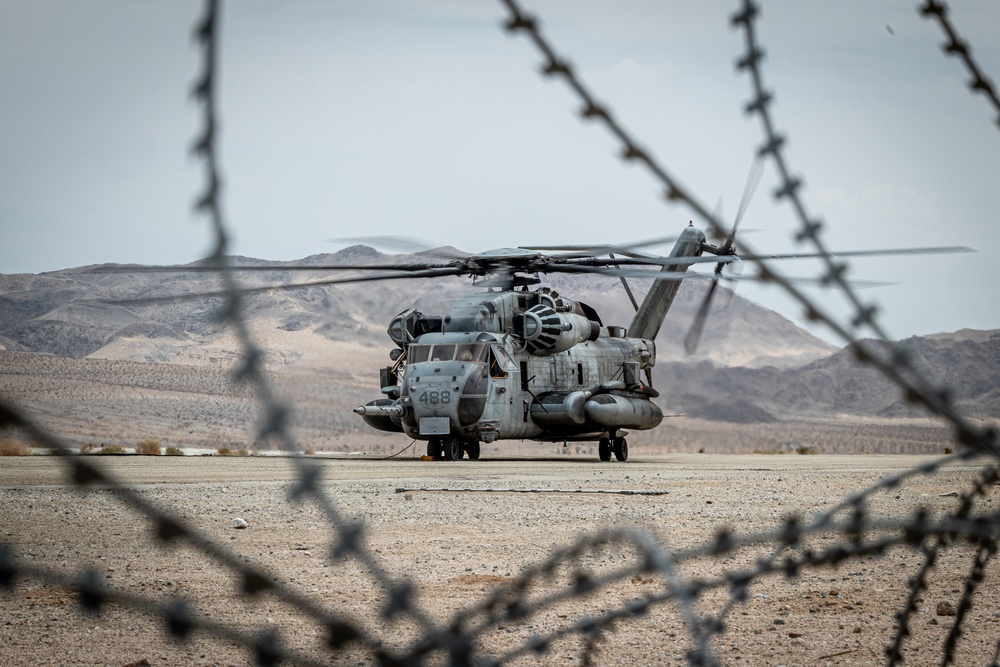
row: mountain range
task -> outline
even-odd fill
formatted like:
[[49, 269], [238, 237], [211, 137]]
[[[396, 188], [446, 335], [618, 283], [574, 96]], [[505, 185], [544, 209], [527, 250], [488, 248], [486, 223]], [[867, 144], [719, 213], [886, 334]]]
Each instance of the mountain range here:
[[[687, 281], [682, 286], [658, 338], [654, 380], [667, 411], [710, 420], [757, 423], [797, 416], [859, 415], [890, 418], [919, 415], [876, 370], [858, 365], [850, 347], [838, 350], [774, 312], [727, 292], [709, 318], [697, 357], [685, 355], [682, 341], [707, 289], [703, 281]], [[215, 274], [191, 272], [157, 273], [126, 266], [100, 266], [33, 274], [0, 275], [0, 348], [5, 366], [31, 376], [31, 365], [10, 353], [56, 356], [68, 361], [44, 365], [48, 372], [76, 377], [70, 360], [90, 361], [93, 373], [104, 372], [98, 361], [123, 364], [114, 373], [130, 372], [148, 375], [144, 365], [217, 367], [234, 359], [239, 351], [231, 335], [216, 320], [222, 298], [196, 295], [220, 289]], [[438, 315], [455, 299], [472, 289], [468, 280], [452, 277], [357, 283], [262, 292], [246, 296], [243, 316], [268, 354], [268, 368], [277, 375], [313, 377], [316, 386], [335, 378], [346, 405], [377, 393], [376, 380], [392, 346], [384, 330], [392, 316], [410, 307]], [[1000, 332], [966, 331], [904, 340], [923, 372], [937, 384], [948, 386], [962, 411], [988, 420], [1000, 416]], [[235, 274], [242, 287], [259, 288], [331, 277], [331, 271], [301, 272], [289, 267], [429, 261], [427, 255], [385, 255], [365, 246], [353, 246], [337, 253], [314, 255], [295, 262], [270, 262], [235, 256], [234, 266], [265, 265], [270, 270]], [[633, 310], [618, 279], [593, 275], [557, 275], [544, 282], [567, 297], [593, 305], [606, 324], [628, 325]], [[16, 386], [21, 393], [39, 397], [0, 367], [0, 395]], [[114, 305], [111, 301], [165, 296], [188, 295], [185, 299]], [[629, 280], [641, 300], [643, 281]], [[448, 247], [433, 252], [454, 255], [459, 252]]]
[[[204, 293], [219, 290], [217, 277], [209, 273], [144, 273], [136, 267], [103, 265], [39, 274], [0, 275], [0, 345], [7, 349], [79, 358], [102, 355], [102, 349], [124, 338], [149, 340], [147, 355], [130, 361], [171, 361], [177, 350], [209, 341], [221, 333], [214, 317], [223, 299], [210, 296], [128, 306], [108, 304], [115, 300]], [[389, 344], [384, 331], [392, 316], [411, 306], [430, 314], [442, 312], [455, 299], [472, 289], [467, 278], [441, 278], [386, 281], [273, 291], [247, 297], [246, 319], [270, 318], [285, 331], [311, 330], [332, 340], [349, 341], [376, 346]], [[829, 355], [835, 348], [791, 323], [788, 319], [737, 296], [710, 317], [701, 343], [702, 357], [723, 366], [793, 366]], [[249, 289], [329, 278], [331, 271], [295, 272], [287, 267], [427, 261], [426, 255], [387, 256], [365, 246], [353, 246], [337, 253], [315, 255], [293, 262], [271, 262], [240, 257], [233, 258], [234, 266], [273, 266], [274, 271], [236, 273], [240, 285]], [[618, 279], [595, 275], [555, 275], [545, 283], [567, 296], [594, 306], [606, 324], [627, 325], [634, 312]], [[657, 341], [659, 360], [685, 359], [682, 340], [707, 288], [690, 280], [683, 285]], [[643, 297], [645, 280], [633, 280], [637, 298]], [[726, 302], [733, 294], [724, 288], [718, 302]], [[456, 251], [446, 247], [433, 252], [455, 255]]]

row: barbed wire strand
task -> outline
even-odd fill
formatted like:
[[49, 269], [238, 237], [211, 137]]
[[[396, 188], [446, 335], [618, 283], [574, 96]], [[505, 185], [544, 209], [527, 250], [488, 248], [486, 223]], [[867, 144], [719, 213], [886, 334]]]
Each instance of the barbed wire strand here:
[[[919, 550], [925, 558], [908, 585], [907, 602], [897, 615], [898, 631], [886, 654], [890, 665], [903, 661], [902, 645], [920, 593], [941, 552], [956, 545], [959, 537], [978, 544], [955, 617], [942, 651], [943, 664], [951, 664], [974, 596], [996, 552], [1000, 521], [998, 512], [974, 513], [975, 504], [997, 480], [996, 432], [973, 427], [958, 414], [946, 392], [935, 388], [920, 374], [907, 350], [890, 344], [882, 348], [856, 346], [856, 357], [874, 366], [900, 387], [906, 397], [952, 423], [957, 441], [968, 448], [882, 480], [805, 521], [793, 515], [775, 530], [741, 536], [723, 528], [710, 542], [673, 552], [645, 532], [630, 529], [600, 530], [548, 555], [540, 564], [524, 568], [511, 584], [496, 588], [480, 602], [454, 614], [446, 629], [439, 628], [414, 602], [415, 587], [409, 580], [394, 578], [365, 546], [365, 525], [343, 515], [321, 486], [320, 468], [301, 457], [292, 457], [298, 476], [288, 499], [315, 502], [336, 533], [328, 556], [335, 565], [356, 558], [381, 587], [387, 600], [381, 616], [388, 621], [405, 614], [415, 621], [420, 632], [402, 652], [388, 650], [382, 641], [351, 618], [325, 609], [279, 583], [270, 573], [244, 564], [228, 550], [158, 507], [81, 456], [61, 456], [73, 483], [82, 488], [104, 487], [149, 519], [161, 544], [182, 539], [235, 573], [246, 596], [270, 593], [328, 628], [328, 645], [334, 654], [353, 644], [365, 648], [381, 665], [421, 665], [441, 649], [451, 665], [503, 665], [526, 655], [541, 655], [559, 640], [581, 636], [580, 662], [593, 664], [604, 638], [623, 622], [645, 616], [654, 606], [676, 602], [693, 643], [686, 660], [693, 665], [718, 665], [710, 640], [725, 632], [725, 619], [732, 609], [746, 600], [751, 585], [773, 575], [792, 579], [808, 568], [832, 567], [849, 559], [882, 554], [895, 546]], [[218, 122], [216, 102], [220, 11], [218, 0], [206, 0], [204, 13], [194, 32], [203, 50], [203, 69], [192, 91], [203, 109], [203, 129], [192, 150], [205, 161], [205, 188], [195, 207], [207, 214], [215, 241], [210, 259], [217, 268], [227, 298], [219, 319], [235, 329], [244, 356], [235, 378], [252, 384], [265, 415], [257, 438], [276, 440], [282, 450], [299, 451], [291, 429], [291, 409], [278, 400], [263, 371], [264, 352], [254, 344], [242, 312], [242, 296], [227, 255], [228, 239], [221, 203], [222, 182], [217, 157]], [[259, 664], [327, 664], [286, 646], [272, 627], [251, 635], [198, 615], [191, 603], [180, 598], [168, 604], [103, 586], [92, 569], [70, 576], [22, 563], [12, 548], [0, 542], [0, 587], [12, 587], [23, 577], [78, 591], [84, 609], [99, 612], [106, 602], [123, 605], [163, 618], [171, 635], [184, 640], [196, 629], [250, 649]], [[538, 22], [521, 11], [515, 0], [501, 0], [508, 10], [507, 30], [526, 33], [545, 58], [544, 74], [562, 77], [583, 101], [582, 116], [602, 122], [622, 144], [623, 158], [641, 163], [661, 182], [669, 200], [684, 203], [719, 236], [729, 231], [638, 143], [593, 96], [541, 34]], [[497, 656], [483, 655], [477, 644], [499, 622], [523, 619], [567, 601], [585, 598], [638, 574], [660, 575], [667, 591], [628, 602], [596, 616], [583, 616], [548, 634], [536, 636]], [[932, 521], [924, 510], [893, 520], [870, 517], [866, 504], [875, 494], [897, 488], [914, 476], [935, 474], [948, 464], [973, 461], [981, 453], [989, 460], [970, 489], [960, 495], [957, 509]], [[810, 217], [797, 194], [803, 181], [792, 176], [781, 151], [785, 140], [776, 133], [759, 65], [764, 55], [753, 30], [758, 8], [745, 0], [731, 23], [744, 31], [747, 52], [737, 66], [750, 72], [754, 96], [746, 111], [760, 116], [766, 140], [758, 152], [772, 159], [782, 179], [775, 196], [790, 202], [803, 227], [797, 238], [825, 252], [819, 235], [822, 225]], [[827, 259], [825, 279], [842, 290], [857, 311], [849, 324], [839, 324], [762, 261], [759, 269], [804, 306], [806, 313], [849, 343], [864, 326], [884, 342], [887, 337], [875, 321], [875, 307], [858, 301], [843, 277], [847, 266]], [[696, 558], [712, 558], [773, 543], [771, 555], [757, 559], [752, 567], [704, 580], [687, 579], [677, 567]], [[54, 453], [69, 454], [71, 449], [5, 400], [0, 400], [0, 427], [18, 429]], [[996, 95], [947, 21], [944, 5], [930, 0], [920, 11], [937, 17], [951, 40], [945, 51], [961, 56], [974, 76], [972, 87], [996, 103]], [[593, 576], [580, 563], [584, 555], [617, 544], [633, 549], [634, 561], [607, 573]], [[729, 590], [730, 596], [713, 617], [702, 616], [696, 607], [700, 594], [716, 588]], [[572, 584], [529, 600], [529, 591], [552, 582], [560, 570], [571, 571]], [[807, 540], [840, 535], [843, 541], [818, 549], [806, 547]], [[994, 665], [1000, 652], [1000, 640], [993, 653]]]
[[[846, 343], [852, 344], [858, 361], [872, 365], [897, 384], [908, 402], [922, 404], [933, 413], [950, 421], [957, 429], [957, 438], [962, 444], [999, 454], [995, 431], [979, 429], [960, 414], [952, 403], [949, 392], [933, 387], [913, 366], [912, 354], [902, 345], [888, 343], [888, 336], [877, 323], [875, 306], [861, 302], [845, 278], [847, 264], [836, 260], [822, 242], [820, 235], [822, 224], [810, 217], [799, 194], [803, 179], [792, 176], [781, 151], [785, 139], [776, 133], [769, 108], [774, 96], [764, 90], [759, 64], [764, 55], [756, 40], [753, 24], [760, 11], [751, 0], [743, 0], [742, 9], [732, 16], [732, 25], [744, 29], [747, 53], [737, 63], [737, 69], [750, 71], [755, 98], [746, 106], [746, 112], [759, 114], [765, 133], [765, 142], [758, 150], [759, 155], [772, 158], [782, 182], [775, 192], [776, 199], [789, 201], [803, 226], [797, 238], [801, 241], [811, 241], [827, 266], [822, 282], [839, 288], [857, 312], [849, 324], [841, 324], [812, 301], [809, 297], [764, 260], [751, 260], [758, 266], [762, 280], [775, 283], [803, 307], [808, 319], [821, 323]], [[679, 181], [647, 150], [642, 148], [606, 105], [598, 102], [567, 59], [559, 55], [543, 34], [538, 20], [521, 9], [517, 0], [500, 0], [510, 14], [504, 26], [509, 32], [524, 34], [544, 57], [543, 75], [561, 78], [582, 101], [581, 114], [583, 118], [601, 123], [622, 144], [621, 155], [626, 161], [634, 161], [644, 166], [663, 187], [668, 201], [684, 204], [718, 236], [724, 237], [730, 232], [721, 220], [682, 186]], [[882, 354], [855, 338], [860, 327], [867, 327], [889, 348], [889, 354]], [[747, 243], [741, 243], [749, 256], [758, 254]]]
[[971, 76], [968, 85], [973, 94], [982, 94], [992, 106], [997, 113], [996, 124], [1000, 129], [1000, 98], [991, 80], [987, 78], [972, 56], [972, 49], [960, 36], [948, 17], [949, 9], [946, 3], [935, 0], [926, 0], [919, 8], [921, 15], [928, 20], [936, 20], [948, 39], [942, 46], [943, 51], [948, 55], [958, 57], [964, 64]]

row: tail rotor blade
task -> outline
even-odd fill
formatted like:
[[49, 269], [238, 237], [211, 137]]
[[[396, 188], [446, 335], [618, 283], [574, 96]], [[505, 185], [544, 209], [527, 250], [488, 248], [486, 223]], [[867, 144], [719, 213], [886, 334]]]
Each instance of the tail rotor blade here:
[[[727, 255], [735, 255], [733, 246], [736, 234], [742, 219], [759, 184], [763, 171], [763, 162], [760, 156], [756, 156], [751, 166], [741, 199], [740, 205], [732, 228], [723, 246], [720, 254]], [[716, 265], [715, 276], [721, 276], [726, 265], [721, 262]], [[742, 267], [738, 269], [730, 266], [737, 278], [742, 272]], [[731, 299], [731, 292], [725, 304], [726, 306]], [[734, 284], [732, 289], [736, 289]]]
[[718, 286], [718, 280], [713, 280], [694, 320], [684, 339], [684, 347], [687, 354], [693, 355], [697, 350], [707, 317], [711, 307], [715, 292]]
[[737, 287], [739, 280], [742, 276], [743, 271], [745, 267], [745, 263], [740, 262], [736, 262], [727, 265], [725, 272], [729, 278], [733, 281], [726, 290], [722, 292], [719, 303], [720, 308], [727, 308], [731, 303]]
[[727, 249], [731, 248], [734, 241], [737, 230], [762, 177], [764, 164], [760, 156], [756, 156], [751, 166], [745, 186], [741, 201], [734, 224], [729, 236], [726, 241], [725, 246]]

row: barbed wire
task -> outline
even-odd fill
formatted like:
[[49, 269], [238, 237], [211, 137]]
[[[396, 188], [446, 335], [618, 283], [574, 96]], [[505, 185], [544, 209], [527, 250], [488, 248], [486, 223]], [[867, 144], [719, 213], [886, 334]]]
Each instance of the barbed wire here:
[[[808, 319], [823, 324], [846, 343], [853, 343], [857, 360], [874, 366], [898, 385], [909, 402], [922, 404], [932, 412], [947, 419], [955, 425], [960, 443], [997, 453], [995, 432], [981, 430], [966, 420], [953, 406], [949, 392], [932, 386], [913, 366], [912, 354], [904, 346], [890, 343], [887, 333], [877, 324], [875, 306], [861, 301], [844, 277], [848, 266], [832, 257], [821, 238], [822, 223], [810, 217], [799, 193], [804, 181], [792, 175], [782, 151], [785, 139], [777, 133], [769, 108], [774, 96], [764, 89], [760, 63], [764, 55], [756, 40], [754, 24], [760, 9], [750, 0], [744, 0], [742, 7], [732, 18], [733, 25], [744, 30], [747, 52], [737, 63], [737, 69], [750, 71], [754, 97], [745, 107], [746, 111], [760, 116], [766, 140], [758, 150], [759, 156], [772, 158], [782, 181], [774, 193], [776, 198], [790, 203], [802, 225], [796, 240], [812, 242], [827, 268], [821, 279], [824, 284], [839, 288], [854, 308], [855, 314], [849, 324], [841, 324], [763, 259], [752, 260], [759, 268], [761, 279], [776, 284], [803, 307]], [[643, 149], [607, 106], [598, 102], [567, 59], [559, 55], [543, 33], [539, 22], [521, 9], [517, 0], [500, 0], [510, 14], [505, 24], [508, 31], [525, 35], [543, 56], [542, 74], [561, 78], [582, 101], [581, 116], [601, 123], [622, 144], [621, 155], [625, 160], [639, 162], [664, 188], [667, 200], [685, 205], [706, 223], [717, 236], [725, 238], [729, 231], [725, 224], [691, 193], [648, 150]], [[889, 355], [879, 354], [879, 350], [855, 341], [860, 327], [868, 327], [890, 350]], [[758, 254], [747, 243], [741, 243], [747, 255]]]
[[[923, 554], [922, 563], [907, 584], [907, 600], [896, 616], [897, 630], [885, 653], [888, 665], [900, 664], [920, 595], [942, 553], [965, 540], [975, 547], [956, 612], [942, 649], [942, 665], [953, 664], [964, 626], [988, 567], [994, 562], [1000, 536], [1000, 512], [976, 505], [1000, 478], [996, 431], [974, 427], [958, 414], [947, 393], [922, 377], [906, 349], [888, 342], [876, 319], [875, 306], [859, 301], [844, 278], [846, 265], [827, 258], [824, 280], [845, 293], [856, 312], [848, 324], [837, 322], [762, 260], [759, 270], [801, 304], [808, 315], [850, 343], [864, 327], [882, 341], [882, 346], [855, 346], [856, 356], [894, 380], [909, 401], [919, 403], [951, 423], [962, 450], [879, 481], [810, 518], [790, 517], [774, 530], [743, 534], [721, 529], [711, 541], [673, 551], [647, 532], [631, 529], [601, 529], [549, 554], [541, 563], [523, 568], [512, 580], [454, 614], [446, 624], [437, 624], [415, 603], [416, 584], [391, 574], [366, 544], [366, 525], [343, 514], [321, 486], [321, 469], [302, 457], [291, 458], [298, 474], [288, 500], [315, 503], [334, 533], [327, 555], [333, 565], [357, 561], [378, 584], [384, 601], [379, 616], [385, 621], [408, 617], [416, 629], [403, 648], [388, 648], [384, 638], [343, 611], [327, 608], [281, 583], [273, 573], [247, 564], [231, 551], [81, 456], [71, 455], [67, 445], [5, 400], [0, 400], [0, 428], [16, 429], [58, 456], [73, 484], [82, 489], [104, 488], [149, 521], [160, 544], [185, 542], [235, 575], [245, 597], [272, 596], [326, 628], [330, 655], [321, 657], [286, 646], [275, 627], [247, 633], [199, 613], [195, 601], [178, 598], [169, 603], [104, 585], [94, 570], [85, 568], [72, 575], [29, 564], [10, 545], [0, 542], [0, 588], [15, 588], [24, 580], [37, 580], [77, 592], [83, 609], [99, 614], [111, 602], [161, 618], [171, 636], [185, 641], [198, 631], [250, 649], [259, 665], [290, 664], [319, 665], [349, 649], [360, 648], [380, 665], [421, 665], [440, 662], [441, 652], [451, 666], [504, 665], [526, 656], [541, 655], [566, 638], [581, 638], [580, 663], [593, 665], [603, 640], [621, 626], [666, 605], [677, 605], [692, 645], [685, 658], [691, 665], [719, 665], [712, 641], [726, 632], [727, 616], [748, 598], [751, 587], [771, 577], [796, 578], [804, 572], [903, 547]], [[219, 319], [236, 331], [243, 357], [233, 379], [253, 385], [263, 414], [258, 439], [274, 439], [282, 450], [298, 451], [291, 408], [280, 401], [263, 370], [264, 351], [255, 344], [242, 313], [242, 293], [230, 265], [218, 153], [219, 129], [217, 99], [220, 12], [218, 0], [208, 0], [193, 33], [202, 51], [202, 69], [192, 90], [202, 109], [202, 128], [192, 150], [205, 162], [205, 184], [194, 208], [207, 216], [215, 245], [208, 259], [217, 268], [226, 298]], [[561, 77], [582, 100], [582, 116], [602, 123], [622, 144], [622, 158], [641, 163], [662, 184], [668, 200], [686, 205], [720, 236], [729, 230], [617, 122], [542, 34], [538, 20], [524, 13], [515, 0], [500, 0], [509, 13], [506, 30], [526, 35], [545, 58], [544, 75]], [[803, 227], [796, 237], [823, 252], [822, 224], [807, 212], [799, 194], [803, 180], [791, 174], [769, 106], [774, 96], [765, 90], [761, 68], [763, 54], [754, 28], [759, 9], [751, 0], [743, 0], [731, 23], [744, 34], [746, 51], [736, 65], [751, 76], [753, 96], [745, 111], [760, 117], [765, 140], [757, 153], [772, 160], [782, 181], [774, 196], [790, 203]], [[636, 576], [651, 574], [662, 579], [665, 590], [612, 606], [599, 614], [572, 619], [552, 631], [534, 636], [497, 655], [486, 655], [483, 639], [500, 623], [528, 619], [565, 602], [585, 598]], [[958, 497], [956, 507], [936, 518], [919, 508], [900, 520], [874, 517], [867, 506], [876, 495], [899, 487], [914, 477], [935, 475], [945, 466], [986, 455], [978, 476]], [[743, 570], [726, 571], [707, 579], [689, 578], [680, 569], [683, 563], [772, 546], [770, 553]], [[945, 51], [962, 56], [974, 77], [972, 87], [996, 102], [995, 93], [947, 21], [945, 5], [929, 0], [919, 11], [937, 17], [951, 40]], [[593, 575], [586, 567], [586, 557], [612, 547], [630, 550], [632, 557], [611, 571]], [[729, 592], [725, 603], [712, 616], [699, 611], [699, 598], [712, 589]], [[1000, 652], [1000, 639], [993, 652], [994, 665]]]
[[937, 21], [949, 40], [941, 47], [947, 55], [958, 57], [962, 60], [972, 77], [968, 84], [973, 94], [982, 94], [993, 107], [997, 113], [996, 124], [1000, 129], [1000, 99], [991, 80], [987, 78], [972, 56], [971, 47], [960, 36], [948, 17], [949, 10], [946, 3], [935, 0], [925, 0], [924, 4], [920, 6], [919, 11], [925, 19]]

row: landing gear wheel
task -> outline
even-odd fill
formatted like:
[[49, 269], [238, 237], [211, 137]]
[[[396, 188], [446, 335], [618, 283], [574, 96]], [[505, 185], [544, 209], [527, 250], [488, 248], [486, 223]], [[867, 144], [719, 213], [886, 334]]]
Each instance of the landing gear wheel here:
[[470, 460], [478, 460], [480, 457], [481, 449], [479, 441], [470, 441], [465, 443], [464, 450]]
[[623, 462], [627, 460], [628, 456], [628, 447], [626, 438], [622, 437], [623, 438], [616, 438], [613, 443], [612, 448], [614, 454], [617, 461]]
[[463, 456], [463, 441], [457, 437], [451, 436], [443, 440], [443, 456], [444, 460], [453, 461], [461, 460]]
[[599, 439], [598, 450], [600, 461], [611, 461], [612, 447], [611, 442], [607, 437]]
[[427, 456], [433, 457], [436, 460], [440, 460], [443, 455], [443, 451], [441, 438], [431, 438], [427, 444]]

